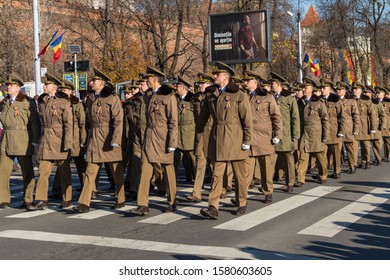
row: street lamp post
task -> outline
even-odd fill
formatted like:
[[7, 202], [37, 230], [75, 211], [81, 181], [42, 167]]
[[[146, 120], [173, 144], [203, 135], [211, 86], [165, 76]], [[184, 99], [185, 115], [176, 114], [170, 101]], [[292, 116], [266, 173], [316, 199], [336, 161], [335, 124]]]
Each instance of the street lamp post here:
[[298, 10], [297, 14], [298, 28], [298, 59], [299, 77], [299, 82], [302, 83], [303, 76], [302, 63], [302, 43], [301, 24], [301, 19], [300, 4], [300, 0], [298, 0]]
[[82, 52], [81, 47], [78, 45], [70, 45], [69, 48], [70, 53], [74, 56], [74, 77], [75, 93], [78, 98], [80, 98], [78, 87], [78, 82], [77, 65], [77, 54]]
[[39, 49], [39, 0], [33, 0], [33, 23], [34, 45], [34, 70], [35, 90], [35, 94], [40, 96], [41, 92], [41, 76], [40, 71], [41, 73], [40, 64], [40, 58], [38, 57]]

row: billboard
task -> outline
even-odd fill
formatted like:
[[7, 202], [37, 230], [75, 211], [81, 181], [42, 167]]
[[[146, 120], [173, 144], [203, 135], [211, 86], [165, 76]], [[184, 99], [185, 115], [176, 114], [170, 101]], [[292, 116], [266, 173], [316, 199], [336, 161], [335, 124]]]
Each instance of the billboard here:
[[224, 14], [215, 14], [209, 16], [209, 50], [211, 62], [222, 61], [227, 64], [236, 64], [258, 62], [271, 62], [272, 56], [270, 22], [270, 18], [268, 10], [256, 10], [252, 11], [247, 11]]

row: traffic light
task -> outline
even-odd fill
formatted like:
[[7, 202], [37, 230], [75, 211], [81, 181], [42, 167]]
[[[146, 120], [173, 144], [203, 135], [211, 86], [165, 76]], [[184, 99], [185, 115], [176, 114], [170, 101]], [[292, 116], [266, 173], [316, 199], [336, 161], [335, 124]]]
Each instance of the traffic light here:
[[[77, 61], [77, 71], [79, 71], [88, 72], [90, 69], [89, 65], [89, 61]], [[67, 61], [65, 62], [64, 63], [64, 71], [67, 72], [73, 72], [74, 70], [74, 61]]]

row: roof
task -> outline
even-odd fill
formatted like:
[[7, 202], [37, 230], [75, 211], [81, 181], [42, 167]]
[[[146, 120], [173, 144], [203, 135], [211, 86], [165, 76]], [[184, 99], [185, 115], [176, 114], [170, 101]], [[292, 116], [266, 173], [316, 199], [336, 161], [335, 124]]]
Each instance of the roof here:
[[303, 27], [307, 27], [316, 24], [320, 22], [320, 18], [313, 5], [310, 5], [309, 9], [300, 25]]

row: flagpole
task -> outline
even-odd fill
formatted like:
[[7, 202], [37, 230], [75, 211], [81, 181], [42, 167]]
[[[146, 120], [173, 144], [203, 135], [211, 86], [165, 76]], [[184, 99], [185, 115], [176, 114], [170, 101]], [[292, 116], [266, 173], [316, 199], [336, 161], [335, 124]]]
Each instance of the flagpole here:
[[299, 82], [302, 83], [303, 76], [302, 65], [302, 44], [301, 25], [301, 16], [300, 5], [300, 1], [298, 0], [298, 11], [297, 15], [298, 27], [298, 60], [299, 66], [298, 64], [299, 72]]
[[41, 94], [41, 78], [40, 73], [41, 69], [40, 64], [40, 59], [38, 55], [39, 51], [39, 0], [33, 0], [33, 22], [34, 44], [34, 72], [35, 88], [35, 92], [36, 96]]

